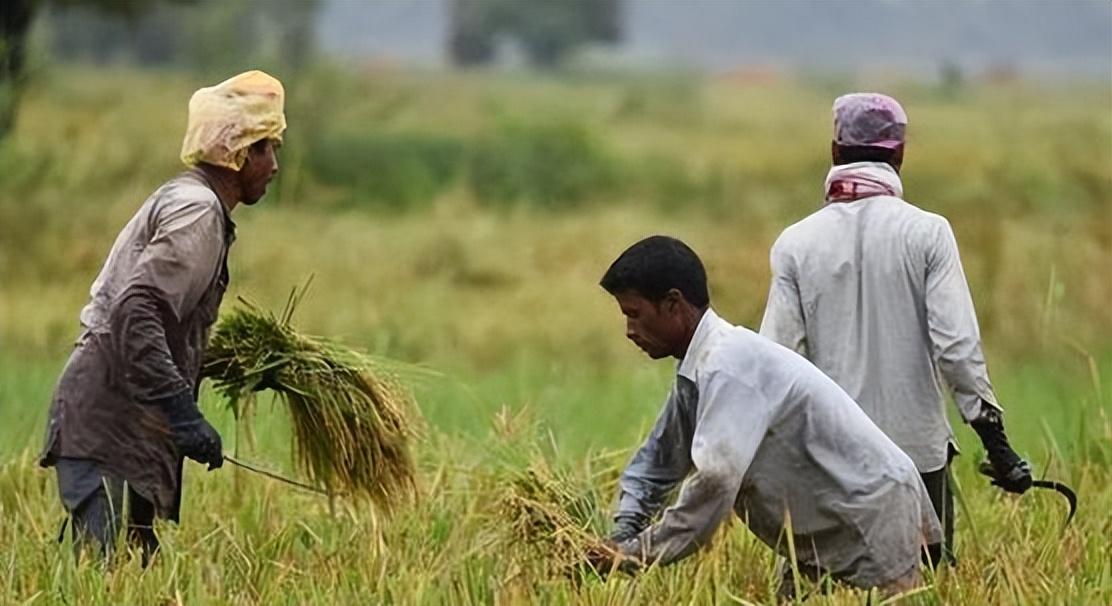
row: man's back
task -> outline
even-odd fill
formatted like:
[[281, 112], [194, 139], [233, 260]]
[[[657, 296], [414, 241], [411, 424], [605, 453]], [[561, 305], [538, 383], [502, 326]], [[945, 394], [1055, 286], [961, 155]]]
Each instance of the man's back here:
[[[100, 272], [90, 289], [90, 300], [81, 313], [82, 329], [101, 334], [109, 330], [107, 324], [113, 301], [136, 279], [135, 272], [142, 262], [151, 262], [145, 256], [156, 238], [175, 255], [188, 259], [196, 259], [197, 271], [169, 271], [149, 277], [160, 282], [154, 285], [162, 292], [172, 295], [185, 289], [190, 281], [200, 281], [198, 291], [208, 287], [216, 277], [228, 245], [226, 233], [231, 222], [216, 195], [196, 174], [187, 172], [176, 176], [162, 185], [146, 200], [119, 234]], [[194, 308], [197, 301], [187, 297], [182, 301], [180, 297], [171, 301], [174, 314]]]
[[881, 429], [909, 454], [922, 472], [944, 467], [952, 432], [944, 414], [938, 364], [965, 375], [973, 387], [957, 391], [961, 408], [979, 409], [979, 398], [992, 392], [983, 368], [976, 323], [950, 226], [943, 217], [923, 211], [894, 196], [876, 196], [845, 203], [832, 203], [785, 230], [772, 249], [774, 282], [761, 333], [801, 352], [849, 393]]
[[947, 467], [956, 448], [942, 403], [941, 382], [947, 385], [964, 420], [971, 424], [986, 445], [998, 485], [1020, 493], [1030, 484], [1029, 468], [1007, 444], [1000, 410], [989, 381], [974, 308], [951, 227], [945, 219], [905, 203], [901, 178], [908, 116], [896, 100], [880, 93], [854, 93], [838, 97], [833, 103], [834, 131], [831, 143], [831, 166], [824, 183], [823, 208], [783, 232], [771, 253], [772, 284], [760, 334], [800, 352], [846, 390], [876, 424], [914, 460], [944, 528], [944, 542], [927, 546], [933, 561], [952, 560], [953, 502]]
[[[766, 434], [757, 438], [760, 442], [738, 498], [753, 531], [763, 538], [774, 543], [782, 527], [785, 505], [790, 509], [794, 533], [801, 535], [844, 532], [848, 520], [856, 531], [870, 527], [872, 517], [847, 515], [847, 509], [871, 510], [870, 516], [885, 508], [870, 506], [887, 501], [889, 490], [908, 490], [916, 494], [921, 485], [909, 457], [886, 436], [836, 383], [798, 355], [740, 326], [724, 330], [716, 352], [706, 360], [707, 368], [730, 375], [730, 380], [742, 383], [754, 397], [730, 403], [739, 407], [737, 421], [741, 425], [761, 425], [757, 417], [769, 406]], [[828, 559], [838, 552], [837, 541], [824, 545]], [[717, 430], [738, 436], [739, 427], [723, 424]], [[842, 545], [848, 550], [851, 542]]]

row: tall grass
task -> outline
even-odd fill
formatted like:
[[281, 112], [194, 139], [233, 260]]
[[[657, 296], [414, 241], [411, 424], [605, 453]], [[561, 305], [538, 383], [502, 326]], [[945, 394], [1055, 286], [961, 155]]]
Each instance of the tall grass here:
[[[523, 543], [505, 542], [516, 535], [508, 520], [492, 514], [492, 508], [511, 487], [502, 482], [502, 455], [485, 452], [468, 440], [441, 434], [434, 437], [421, 456], [427, 499], [384, 522], [369, 510], [345, 509], [332, 517], [323, 499], [256, 477], [244, 477], [238, 494], [226, 475], [187, 469], [187, 498], [181, 526], [159, 525], [164, 547], [151, 569], [140, 569], [138, 554], [124, 554], [107, 570], [86, 559], [75, 565], [69, 545], [55, 543], [61, 515], [50, 475], [37, 469], [28, 453], [0, 463], [0, 539], [6, 547], [0, 563], [0, 600], [6, 603], [56, 604], [181, 603], [193, 604], [424, 603], [478, 604], [501, 603], [773, 603], [777, 577], [772, 554], [735, 520], [723, 527], [710, 548], [675, 566], [650, 570], [635, 578], [617, 574], [604, 584], [592, 576], [566, 578], [552, 571], [558, 552], [532, 551]], [[1108, 468], [1079, 461], [1060, 464], [1057, 471], [1072, 479], [1082, 499], [1082, 511], [1064, 535], [1059, 529], [1065, 512], [1056, 496], [1035, 492], [1019, 498], [1005, 496], [987, 485], [968, 465], [958, 465], [958, 483], [969, 510], [958, 518], [959, 565], [941, 572], [916, 603], [939, 604], [1103, 604], [1112, 599], [1112, 566], [1108, 554], [1109, 518], [1103, 514], [1112, 504]], [[614, 457], [605, 468], [565, 467], [563, 481], [607, 493], [611, 484], [595, 472], [612, 477], [623, 460]], [[810, 598], [814, 604], [861, 604], [864, 594], [838, 587], [831, 595]], [[539, 459], [534, 465], [558, 465], [551, 459]], [[498, 444], [499, 435], [484, 440]]]

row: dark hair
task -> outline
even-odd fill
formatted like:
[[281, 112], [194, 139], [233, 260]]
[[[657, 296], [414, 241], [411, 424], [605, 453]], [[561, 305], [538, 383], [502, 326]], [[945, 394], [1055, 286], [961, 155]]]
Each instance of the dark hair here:
[[900, 148], [894, 149], [877, 146], [853, 146], [837, 145], [838, 161], [838, 165], [860, 162], [873, 162], [886, 163], [898, 168], [899, 156]]
[[612, 295], [633, 291], [655, 303], [663, 300], [670, 289], [678, 289], [688, 303], [701, 308], [709, 305], [706, 273], [702, 263], [694, 251], [680, 240], [666, 236], [656, 235], [644, 239], [630, 246], [614, 261], [600, 281], [600, 285]]

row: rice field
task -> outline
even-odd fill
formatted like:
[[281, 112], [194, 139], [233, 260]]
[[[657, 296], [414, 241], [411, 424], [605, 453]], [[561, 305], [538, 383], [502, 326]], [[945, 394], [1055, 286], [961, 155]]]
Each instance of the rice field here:
[[[760, 319], [767, 287], [767, 249], [781, 228], [814, 209], [825, 170], [830, 99], [847, 88], [884, 88], [904, 100], [913, 124], [904, 180], [909, 199], [951, 218], [980, 315], [991, 371], [1013, 443], [1040, 474], [1075, 487], [1081, 511], [1064, 532], [1065, 502], [1050, 491], [1004, 496], [975, 472], [982, 453], [974, 433], [958, 425], [958, 566], [941, 571], [909, 604], [1112, 604], [1112, 273], [1112, 102], [1106, 86], [973, 85], [954, 98], [915, 83], [869, 81], [748, 83], [688, 76], [617, 79], [322, 71], [287, 79], [291, 106], [281, 179], [258, 207], [237, 209], [226, 320], [240, 295], [268, 310], [282, 310], [292, 287], [313, 276], [313, 287], [297, 306], [293, 325], [338, 345], [422, 368], [407, 378], [422, 422], [411, 443], [415, 497], [388, 509], [363, 499], [327, 498], [229, 465], [212, 473], [188, 463], [182, 524], [159, 526], [163, 549], [148, 570], [126, 552], [106, 567], [57, 542], [63, 516], [53, 474], [35, 465], [49, 396], [76, 331], [76, 316], [115, 233], [145, 196], [174, 171], [187, 94], [203, 81], [190, 74], [57, 67], [35, 81], [13, 137], [0, 143], [0, 604], [775, 604], [775, 558], [734, 519], [709, 549], [677, 565], [604, 581], [575, 567], [570, 554], [605, 530], [617, 474], [654, 420], [671, 380], [672, 364], [650, 362], [624, 340], [621, 316], [596, 281], [615, 255], [642, 235], [665, 232], [690, 242], [709, 268], [712, 301], [724, 318], [753, 327]], [[285, 403], [262, 391], [237, 457], [281, 475], [306, 480]], [[208, 381], [200, 404], [231, 450], [244, 430], [224, 395]], [[863, 604], [866, 594], [838, 587], [807, 604]], [[368, 180], [380, 165], [398, 181]]]

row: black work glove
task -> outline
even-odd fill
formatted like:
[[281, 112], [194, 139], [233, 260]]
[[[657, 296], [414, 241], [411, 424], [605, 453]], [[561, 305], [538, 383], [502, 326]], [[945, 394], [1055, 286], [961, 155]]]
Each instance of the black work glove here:
[[982, 464], [982, 472], [993, 478], [992, 484], [1012, 493], [1022, 494], [1032, 486], [1032, 479], [1030, 467], [1012, 448], [1008, 442], [999, 412], [986, 406], [985, 412], [969, 423], [980, 438], [986, 450], [988, 458], [988, 465]]
[[187, 391], [176, 396], [160, 401], [159, 405], [166, 415], [174, 444], [180, 454], [203, 464], [207, 464], [209, 470], [217, 469], [223, 465], [222, 440], [217, 431], [204, 419], [192, 397]]

